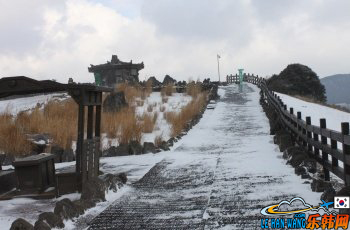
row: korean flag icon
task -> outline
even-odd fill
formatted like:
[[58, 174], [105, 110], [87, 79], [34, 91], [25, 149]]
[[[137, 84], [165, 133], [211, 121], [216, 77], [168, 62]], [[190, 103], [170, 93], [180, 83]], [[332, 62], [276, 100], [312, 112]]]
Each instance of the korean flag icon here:
[[349, 197], [345, 197], [335, 196], [334, 199], [334, 208], [338, 209], [349, 208]]

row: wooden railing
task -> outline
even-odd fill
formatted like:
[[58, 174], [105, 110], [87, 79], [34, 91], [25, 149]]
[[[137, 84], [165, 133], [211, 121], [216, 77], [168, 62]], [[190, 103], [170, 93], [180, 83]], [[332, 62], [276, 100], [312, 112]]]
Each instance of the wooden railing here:
[[[298, 111], [295, 116], [293, 108], [289, 108], [288, 112], [287, 107], [276, 93], [272, 92], [268, 87], [265, 79], [252, 75], [244, 75], [244, 81], [255, 84], [262, 90], [264, 101], [276, 111], [285, 129], [288, 130], [299, 146], [304, 147], [311, 157], [323, 166], [324, 174], [324, 179], [329, 182], [330, 178], [330, 172], [331, 172], [343, 180], [346, 185], [350, 185], [350, 145], [349, 122], [341, 122], [341, 132], [335, 131], [327, 128], [326, 119], [320, 119], [319, 125], [313, 125], [311, 121], [311, 117], [306, 117], [306, 121], [302, 120], [301, 112]], [[342, 161], [342, 166], [338, 163]]]

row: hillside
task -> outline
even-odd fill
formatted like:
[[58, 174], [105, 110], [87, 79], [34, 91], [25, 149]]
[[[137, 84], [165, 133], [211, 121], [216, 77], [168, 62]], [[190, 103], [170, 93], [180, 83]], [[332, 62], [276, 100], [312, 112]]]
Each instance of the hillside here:
[[350, 119], [350, 113], [345, 112], [325, 106], [318, 104], [304, 101], [294, 97], [279, 93], [277, 94], [287, 106], [288, 111], [290, 107], [294, 108], [294, 113], [300, 111], [302, 114], [302, 118], [304, 121], [306, 116], [311, 116], [312, 120], [312, 124], [319, 126], [319, 122], [320, 118], [325, 118], [327, 121], [327, 127], [330, 129], [341, 132], [341, 122], [348, 122]]
[[334, 75], [326, 77], [321, 79], [321, 83], [325, 86], [327, 99], [327, 102], [331, 104], [339, 104], [343, 103], [350, 104], [350, 96], [349, 92], [350, 84], [350, 74], [336, 74], [338, 75]]

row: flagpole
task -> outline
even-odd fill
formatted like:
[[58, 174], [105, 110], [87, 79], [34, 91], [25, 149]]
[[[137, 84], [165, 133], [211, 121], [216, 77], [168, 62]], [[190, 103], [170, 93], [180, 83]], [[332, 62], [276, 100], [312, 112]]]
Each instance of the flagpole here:
[[219, 62], [219, 57], [220, 59], [219, 55], [217, 55], [218, 69], [219, 82], [220, 84], [220, 75]]

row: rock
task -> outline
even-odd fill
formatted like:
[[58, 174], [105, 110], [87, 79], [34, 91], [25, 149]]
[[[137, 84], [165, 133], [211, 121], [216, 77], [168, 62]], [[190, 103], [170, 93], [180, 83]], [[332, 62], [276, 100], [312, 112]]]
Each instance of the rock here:
[[54, 214], [55, 214], [61, 217], [61, 219], [71, 219], [80, 215], [84, 213], [79, 209], [77, 208], [72, 201], [67, 198], [66, 198], [57, 202], [55, 207], [54, 210]]
[[67, 149], [69, 150], [64, 150], [63, 154], [62, 155], [62, 162], [70, 162], [75, 160], [75, 156], [73, 150], [71, 149]]
[[169, 151], [170, 149], [168, 143], [169, 142], [164, 141], [163, 140], [159, 146], [160, 149], [165, 151]]
[[32, 224], [31, 224], [27, 221], [21, 218], [19, 218], [15, 220], [12, 224], [10, 228], [10, 230], [33, 230], [34, 228]]
[[45, 212], [41, 214], [40, 213], [38, 221], [39, 220], [46, 222], [51, 228], [64, 228], [65, 226], [61, 218], [57, 215], [52, 212]]
[[173, 137], [171, 138], [167, 141], [167, 143], [170, 148], [171, 145], [172, 147], [175, 141], [175, 138]]
[[64, 149], [59, 146], [55, 145], [54, 144], [51, 148], [51, 153], [55, 155], [55, 163], [59, 163], [62, 162], [62, 156], [64, 152]]
[[334, 200], [334, 196], [336, 195], [336, 191], [334, 190], [333, 186], [329, 186], [331, 187], [326, 188], [321, 196], [321, 199], [327, 202], [333, 202]]
[[103, 152], [103, 156], [109, 157], [120, 156], [124, 156], [129, 155], [129, 146], [126, 144], [120, 144], [118, 147], [112, 146]]
[[51, 228], [47, 223], [42, 220], [37, 220], [39, 221], [36, 221], [34, 226], [34, 230], [51, 230]]
[[177, 81], [168, 75], [165, 75], [163, 82], [163, 85], [175, 84], [176, 82]]
[[147, 85], [150, 81], [152, 86], [153, 87], [158, 87], [162, 84], [153, 76], [149, 78], [146, 83]]
[[311, 158], [306, 158], [308, 159], [305, 159], [301, 165], [305, 167], [309, 173], [316, 173], [317, 169], [317, 164], [316, 160], [315, 160]]
[[279, 148], [281, 152], [282, 152], [288, 148], [288, 147], [292, 147], [293, 145], [292, 139], [290, 135], [291, 134], [284, 134], [279, 136]]
[[156, 149], [154, 143], [150, 142], [144, 142], [143, 151], [144, 154], [149, 153], [156, 153]]
[[112, 92], [106, 97], [103, 103], [103, 111], [106, 112], [117, 112], [121, 110], [123, 108], [129, 105], [126, 103], [124, 92]]
[[93, 178], [86, 182], [82, 189], [81, 199], [83, 200], [87, 200], [95, 202], [105, 201], [105, 195], [106, 187], [104, 181], [99, 178]]
[[297, 175], [301, 175], [305, 173], [306, 173], [306, 169], [305, 168], [301, 166], [297, 166], [295, 169], [295, 174]]
[[124, 185], [127, 181], [127, 175], [124, 173], [121, 173], [117, 174], [120, 179]]
[[126, 179], [126, 175], [127, 174], [123, 173], [124, 174], [123, 176], [110, 174], [107, 174], [103, 176], [103, 181], [105, 182], [107, 190], [112, 190], [113, 192], [117, 192], [118, 189], [123, 186], [126, 182], [124, 178], [125, 177]]
[[318, 178], [314, 178], [311, 184], [311, 187], [312, 191], [317, 192], [323, 192], [327, 189], [331, 187], [332, 187], [331, 183], [323, 180], [324, 179]]
[[306, 158], [307, 160], [307, 158], [306, 154], [296, 154], [298, 155], [293, 155], [290, 160], [289, 160], [286, 162], [290, 164], [294, 167], [296, 167], [299, 166]]
[[88, 200], [75, 200], [77, 201], [73, 201], [73, 202], [75, 206], [79, 211], [79, 212], [84, 213], [84, 211], [88, 209], [96, 206], [96, 203], [94, 201]]
[[142, 154], [143, 147], [142, 146], [138, 141], [130, 141], [129, 146], [129, 154], [132, 155], [137, 155]]

